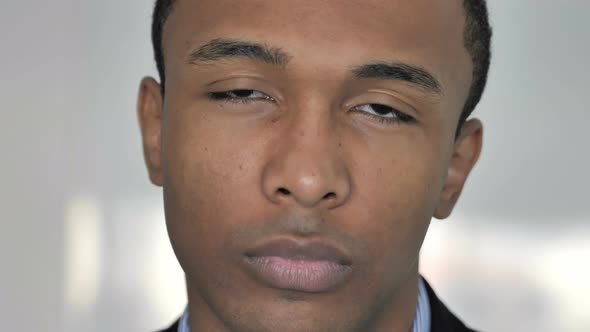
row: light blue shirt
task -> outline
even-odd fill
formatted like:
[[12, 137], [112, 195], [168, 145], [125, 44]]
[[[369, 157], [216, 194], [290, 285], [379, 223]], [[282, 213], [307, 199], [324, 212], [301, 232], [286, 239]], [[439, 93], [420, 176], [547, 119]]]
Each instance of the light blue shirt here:
[[[418, 293], [418, 299], [417, 303], [416, 312], [413, 323], [412, 332], [430, 332], [431, 319], [430, 306], [427, 292], [422, 278], [419, 278]], [[183, 314], [179, 322], [179, 327], [178, 332], [190, 332], [190, 329], [188, 315], [188, 307]]]

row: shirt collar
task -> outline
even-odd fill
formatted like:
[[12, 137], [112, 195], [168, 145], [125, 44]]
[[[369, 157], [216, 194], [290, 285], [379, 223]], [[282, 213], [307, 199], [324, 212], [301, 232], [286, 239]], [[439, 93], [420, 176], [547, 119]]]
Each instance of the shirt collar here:
[[190, 332], [189, 320], [188, 319], [189, 314], [188, 309], [188, 305], [180, 319], [178, 328], [178, 332]]
[[414, 320], [412, 330], [412, 332], [430, 332], [431, 328], [431, 310], [428, 295], [423, 278], [420, 276], [418, 287], [418, 298]]

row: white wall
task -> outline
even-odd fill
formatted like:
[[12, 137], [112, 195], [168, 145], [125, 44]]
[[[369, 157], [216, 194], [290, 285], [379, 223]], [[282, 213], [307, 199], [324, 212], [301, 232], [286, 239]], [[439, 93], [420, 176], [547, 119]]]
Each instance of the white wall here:
[[[145, 74], [155, 74], [149, 38], [151, 0], [53, 1], [19, 0], [0, 4], [0, 264], [0, 318], [2, 329], [36, 331], [151, 331], [170, 322], [185, 306], [183, 277], [165, 235], [160, 190], [150, 186], [144, 168], [134, 110], [138, 81]], [[584, 301], [590, 294], [590, 231], [589, 176], [590, 164], [590, 111], [587, 105], [590, 50], [590, 1], [497, 0], [489, 2], [495, 30], [493, 62], [488, 89], [476, 113], [486, 125], [484, 154], [467, 187], [455, 215], [445, 222], [434, 222], [423, 249], [422, 270], [446, 302], [469, 323], [487, 331], [590, 331], [590, 321]]]

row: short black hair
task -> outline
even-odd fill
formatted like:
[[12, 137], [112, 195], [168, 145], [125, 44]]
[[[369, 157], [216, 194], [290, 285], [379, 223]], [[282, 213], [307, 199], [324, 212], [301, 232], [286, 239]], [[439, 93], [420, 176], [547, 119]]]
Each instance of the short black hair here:
[[[464, 33], [464, 45], [470, 56], [473, 64], [472, 81], [469, 93], [462, 111], [457, 132], [473, 111], [480, 100], [486, 84], [490, 64], [491, 54], [491, 41], [492, 31], [489, 21], [486, 0], [463, 0], [463, 5], [465, 12], [466, 19]], [[151, 33], [155, 59], [160, 78], [162, 93], [164, 93], [165, 79], [165, 75], [164, 60], [162, 48], [162, 32], [166, 21], [172, 11], [176, 0], [156, 0], [153, 15], [152, 28]]]

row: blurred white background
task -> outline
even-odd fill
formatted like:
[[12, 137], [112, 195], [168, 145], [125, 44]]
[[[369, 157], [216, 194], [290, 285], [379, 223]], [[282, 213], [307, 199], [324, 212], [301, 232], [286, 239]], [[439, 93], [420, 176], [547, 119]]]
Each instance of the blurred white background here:
[[[143, 164], [135, 107], [138, 83], [143, 74], [155, 75], [149, 33], [152, 0], [50, 1], [4, 1], [0, 6], [0, 111], [0, 322], [2, 331], [152, 331], [171, 322], [182, 311], [186, 300], [182, 273], [169, 246], [164, 224], [161, 191], [150, 185]], [[495, 32], [492, 68], [487, 91], [476, 113], [486, 125], [484, 153], [467, 186], [456, 212], [450, 220], [434, 222], [423, 248], [422, 270], [444, 301], [470, 325], [485, 331], [590, 332], [590, 134], [589, 83], [590, 35], [590, 1], [498, 0], [489, 3]]]

